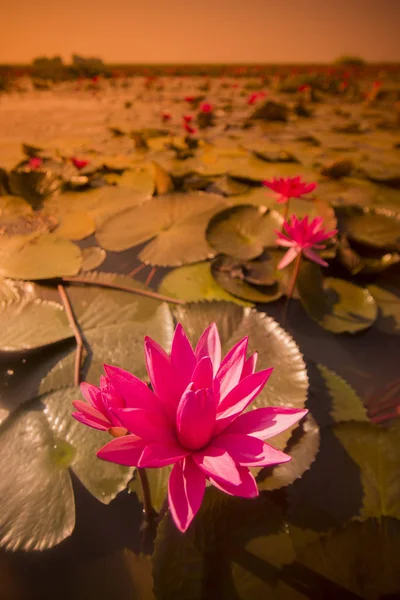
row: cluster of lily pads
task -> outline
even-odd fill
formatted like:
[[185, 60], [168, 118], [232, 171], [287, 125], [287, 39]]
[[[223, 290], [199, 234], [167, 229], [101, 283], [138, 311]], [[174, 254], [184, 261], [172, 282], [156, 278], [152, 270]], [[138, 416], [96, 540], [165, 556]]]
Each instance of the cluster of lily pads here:
[[[108, 440], [103, 431], [89, 431], [71, 418], [71, 402], [81, 396], [74, 383], [75, 359], [74, 332], [58, 287], [65, 289], [84, 342], [80, 375], [97, 385], [104, 363], [114, 364], [147, 379], [141, 341], [148, 334], [168, 350], [176, 322], [182, 322], [192, 342], [211, 321], [216, 321], [225, 349], [247, 334], [251, 350], [259, 351], [259, 368], [276, 367], [269, 384], [256, 401], [256, 407], [282, 405], [311, 410], [303, 424], [271, 440], [272, 445], [291, 454], [292, 462], [256, 472], [258, 485], [265, 494], [254, 503], [226, 497], [208, 489], [197, 519], [183, 538], [177, 534], [168, 516], [159, 524], [152, 561], [155, 597], [199, 598], [218, 582], [219, 597], [250, 597], [269, 593], [278, 598], [302, 597], [299, 567], [338, 587], [330, 591], [339, 597], [343, 588], [369, 598], [399, 592], [396, 538], [399, 529], [398, 422], [393, 420], [386, 429], [372, 423], [359, 395], [336, 373], [303, 357], [294, 339], [267, 315], [269, 303], [288, 294], [292, 271], [277, 268], [285, 252], [276, 244], [285, 209], [261, 182], [269, 179], [299, 175], [318, 184], [308, 198], [291, 198], [287, 216], [323, 217], [326, 229], [338, 229], [338, 235], [321, 254], [328, 268], [303, 260], [294, 294], [310, 317], [331, 333], [355, 333], [374, 325], [387, 334], [400, 333], [399, 279], [400, 237], [398, 130], [379, 128], [376, 123], [392, 118], [388, 105], [349, 105], [350, 116], [342, 114], [329, 96], [320, 103], [309, 101], [310, 116], [301, 118], [288, 97], [276, 93], [273, 103], [286, 106], [284, 120], [272, 118], [270, 99], [261, 98], [255, 114], [253, 104], [235, 102], [230, 112], [209, 91], [215, 122], [199, 136], [182, 131], [181, 118], [156, 124], [144, 130], [107, 130], [101, 151], [88, 147], [73, 148], [24, 145], [22, 161], [0, 172], [0, 357], [6, 365], [0, 399], [0, 489], [1, 495], [0, 544], [7, 549], [39, 550], [53, 547], [72, 533], [76, 519], [70, 470], [97, 499], [107, 504], [123, 489], [142, 495], [133, 470], [97, 460], [95, 451]], [[110, 258], [131, 256], [132, 266], [136, 255], [144, 266], [163, 270], [157, 297], [142, 296], [151, 290], [132, 276], [98, 271]], [[170, 469], [149, 472], [155, 510], [162, 510]], [[21, 360], [33, 365], [28, 386], [22, 390], [17, 375]], [[264, 578], [247, 567], [249, 554], [267, 569]], [[343, 485], [356, 501], [343, 505]], [[362, 557], [356, 568], [349, 558]]]

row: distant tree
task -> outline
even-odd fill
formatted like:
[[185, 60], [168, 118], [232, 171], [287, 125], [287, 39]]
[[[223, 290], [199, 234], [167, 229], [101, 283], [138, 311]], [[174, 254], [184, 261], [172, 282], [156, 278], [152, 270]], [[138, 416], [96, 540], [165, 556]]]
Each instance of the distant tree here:
[[347, 55], [340, 57], [335, 61], [335, 64], [345, 66], [361, 67], [366, 65], [366, 61], [363, 58], [355, 56], [345, 56]]
[[54, 56], [53, 58], [41, 57], [35, 58], [32, 62], [32, 76], [35, 78], [54, 81], [59, 81], [65, 79], [67, 71], [65, 66], [60, 56]]
[[84, 77], [92, 77], [100, 75], [106, 76], [107, 77], [112, 75], [111, 71], [104, 63], [100, 58], [94, 57], [88, 57], [86, 58], [73, 53], [72, 60], [72, 65], [71, 70], [75, 76]]

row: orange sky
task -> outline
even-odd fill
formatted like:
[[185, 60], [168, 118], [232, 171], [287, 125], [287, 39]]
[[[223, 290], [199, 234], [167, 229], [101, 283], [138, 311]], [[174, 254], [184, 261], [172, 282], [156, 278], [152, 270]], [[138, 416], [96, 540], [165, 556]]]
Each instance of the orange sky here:
[[327, 62], [344, 53], [360, 55], [370, 61], [400, 61], [400, 0], [115, 0], [0, 0], [0, 63], [28, 62], [35, 56], [60, 54], [68, 61], [72, 52], [85, 55], [96, 55], [110, 62]]

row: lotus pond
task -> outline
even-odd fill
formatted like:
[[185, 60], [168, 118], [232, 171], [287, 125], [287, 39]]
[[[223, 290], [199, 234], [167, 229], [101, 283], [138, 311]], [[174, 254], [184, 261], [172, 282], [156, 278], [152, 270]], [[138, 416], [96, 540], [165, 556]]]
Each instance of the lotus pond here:
[[[399, 367], [400, 294], [400, 71], [393, 69], [379, 75], [337, 68], [305, 73], [205, 76], [121, 77], [40, 84], [27, 77], [18, 77], [0, 101], [0, 597], [9, 600], [48, 598], [139, 600], [263, 599], [400, 598], [400, 390]], [[183, 534], [166, 501], [172, 465], [146, 468], [100, 460], [95, 453], [122, 432], [111, 427], [90, 428], [73, 418], [73, 401], [84, 399], [78, 385], [84, 381], [99, 387], [104, 364], [127, 370], [160, 395], [142, 345], [147, 335], [173, 356], [173, 335], [180, 322], [194, 349], [204, 329], [215, 322], [221, 340], [222, 355], [248, 335], [242, 362], [257, 351], [257, 371], [274, 369], [250, 406], [256, 410], [275, 406], [303, 417], [267, 441], [292, 459], [278, 464], [247, 462], [260, 494], [252, 499], [218, 486], [208, 470], [203, 502]], [[333, 234], [317, 247], [317, 261], [296, 243], [292, 262], [281, 268], [289, 244], [278, 244], [285, 219], [294, 224], [293, 216], [319, 224]], [[282, 204], [266, 182], [296, 177], [316, 186]], [[177, 369], [185, 369], [185, 352], [181, 352]]]

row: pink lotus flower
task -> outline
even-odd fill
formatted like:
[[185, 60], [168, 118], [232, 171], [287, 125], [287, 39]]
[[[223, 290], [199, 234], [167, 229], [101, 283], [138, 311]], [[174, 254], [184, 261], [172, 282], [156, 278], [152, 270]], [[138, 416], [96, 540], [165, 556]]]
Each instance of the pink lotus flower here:
[[200, 108], [201, 112], [206, 113], [210, 113], [213, 111], [213, 107], [210, 103], [204, 102], [206, 103], [201, 104]]
[[167, 110], [163, 110], [161, 114], [162, 118], [162, 121], [165, 122], [169, 121], [172, 117], [171, 112]]
[[[80, 387], [82, 394], [87, 402], [79, 400], [74, 401], [73, 404], [77, 411], [71, 414], [75, 419], [84, 424], [95, 429], [106, 431], [115, 436], [124, 435], [127, 433], [127, 429], [122, 426], [118, 416], [114, 413], [115, 409], [129, 407], [130, 405], [130, 398], [120, 394], [118, 390], [122, 388], [121, 384], [115, 386], [116, 379], [122, 379], [127, 381], [131, 381], [131, 385], [136, 385], [136, 378], [132, 379], [132, 375], [120, 369], [114, 368], [113, 373], [113, 383], [108, 376], [102, 376], [100, 380], [100, 388], [87, 383], [82, 383]], [[141, 382], [140, 384], [148, 389], [146, 385]]]
[[197, 133], [197, 129], [189, 124], [188, 122], [184, 122], [183, 125], [183, 127], [188, 134], [193, 134]]
[[293, 261], [298, 255], [302, 253], [310, 260], [323, 266], [329, 265], [316, 253], [311, 249], [324, 249], [325, 245], [320, 243], [334, 236], [337, 232], [337, 230], [326, 231], [322, 226], [323, 220], [321, 217], [314, 218], [309, 224], [307, 216], [299, 220], [294, 214], [289, 221], [284, 221], [283, 231], [287, 233], [276, 232], [278, 236], [277, 244], [290, 249], [288, 250], [278, 265], [278, 269], [283, 269]]
[[253, 105], [257, 102], [259, 98], [259, 94], [256, 92], [254, 92], [250, 94], [247, 101], [248, 105]]
[[300, 92], [309, 92], [307, 91], [311, 90], [311, 86], [308, 84], [302, 84], [296, 89]]
[[43, 159], [39, 157], [32, 157], [34, 158], [30, 158], [28, 162], [29, 168], [32, 170], [36, 170], [40, 169], [43, 163]]
[[122, 465], [152, 468], [174, 465], [170, 476], [168, 494], [171, 514], [179, 530], [183, 532], [188, 528], [201, 505], [207, 481], [227, 494], [250, 498], [258, 496], [257, 484], [248, 466], [265, 466], [288, 462], [291, 457], [263, 442], [299, 421], [308, 411], [285, 407], [265, 407], [242, 413], [263, 389], [273, 369], [255, 372], [257, 353], [246, 359], [248, 339], [242, 339], [221, 359], [221, 343], [216, 325], [212, 324], [203, 332], [194, 351], [180, 323], [174, 335], [170, 356], [152, 339], [145, 337], [145, 354], [148, 373], [153, 391], [133, 375], [111, 366], [105, 366], [108, 380], [112, 385], [117, 397], [126, 399], [126, 405], [110, 409], [120, 424], [129, 431], [129, 435], [114, 439], [97, 452], [99, 458]]
[[278, 194], [277, 203], [287, 203], [290, 198], [298, 198], [313, 191], [316, 187], [317, 183], [310, 183], [308, 184], [301, 180], [300, 176], [295, 177], [281, 178], [275, 178], [271, 180], [267, 180], [263, 181], [263, 185], [267, 187]]
[[76, 157], [72, 157], [71, 160], [71, 161], [75, 167], [79, 170], [83, 169], [85, 167], [89, 164], [89, 161], [84, 159], [80, 159]]
[[196, 97], [195, 96], [191, 96], [189, 95], [184, 97], [184, 100], [189, 103], [193, 103], [196, 99]]
[[189, 123], [193, 120], [193, 116], [191, 115], [183, 115], [183, 118], [184, 122]]

